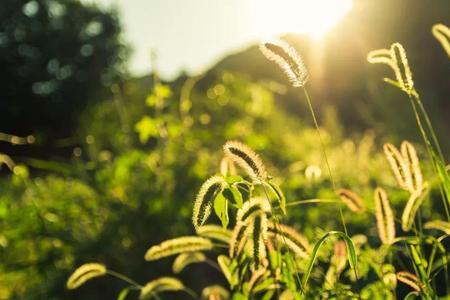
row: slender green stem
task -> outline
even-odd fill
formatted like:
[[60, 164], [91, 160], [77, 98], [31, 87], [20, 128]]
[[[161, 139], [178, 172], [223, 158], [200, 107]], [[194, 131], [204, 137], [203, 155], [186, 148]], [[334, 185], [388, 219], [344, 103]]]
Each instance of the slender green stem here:
[[[297, 261], [292, 259], [292, 253], [289, 247], [287, 247], [287, 258], [294, 261], [294, 264], [296, 268], [295, 272], [296, 276], [296, 279], [299, 284], [301, 292], [302, 293], [306, 292], [305, 291], [299, 275], [297, 271], [298, 266], [297, 265]], [[277, 235], [281, 231], [279, 227], [279, 221], [278, 217], [274, 214], [275, 223], [274, 223], [277, 228], [277, 232], [275, 234]], [[266, 199], [270, 202], [270, 199], [265, 185], [264, 184], [262, 185], [265, 195]], [[282, 240], [285, 245], [287, 244], [286, 239], [284, 235], [280, 234]], [[281, 254], [280, 250], [281, 250], [278, 244], [277, 245], [278, 249], [277, 249]], [[279, 298], [280, 292], [279, 294], [279, 290], [277, 287], [277, 292]]]
[[135, 287], [139, 289], [141, 289], [143, 286], [138, 283], [130, 278], [124, 275], [111, 270], [107, 270], [107, 274], [111, 276], [115, 277], [130, 284]]
[[[330, 179], [333, 189], [333, 191], [336, 191], [336, 187], [332, 173], [331, 169], [326, 152], [324, 143], [321, 135], [320, 130], [314, 110], [313, 105], [312, 107], [312, 102], [305, 86], [303, 86], [303, 89], [307, 102], [314, 124], [315, 127], [318, 134], [319, 140], [323, 154], [326, 165], [329, 173]], [[341, 206], [339, 206], [339, 211], [341, 220], [344, 230], [345, 234], [349, 235], [348, 234], [347, 229], [342, 210]]]
[[421, 111], [422, 115], [424, 118], [426, 125], [428, 128], [428, 130], [431, 135], [432, 140], [440, 158], [445, 163], [443, 154], [438, 140], [434, 129], [431, 122], [428, 114], [424, 107], [422, 102], [418, 94], [417, 93], [414, 97]]
[[222, 272], [219, 266], [218, 265], [218, 264], [211, 260], [207, 258], [205, 259], [205, 263], [212, 267], [213, 268], [219, 271], [220, 272]]
[[198, 299], [198, 297], [196, 293], [191, 289], [187, 287], [184, 287], [183, 290], [184, 291], [194, 299]]
[[337, 203], [341, 202], [339, 200], [327, 199], [309, 199], [305, 200], [301, 200], [288, 202], [287, 201], [286, 206], [293, 206], [305, 204], [324, 203]]
[[[433, 147], [427, 134], [424, 127], [417, 108], [417, 105], [422, 108], [422, 115], [426, 116], [425, 118], [428, 125], [434, 140], [437, 145], [440, 154], [440, 148], [436, 137], [430, 121], [426, 112], [424, 108], [421, 104], [420, 98], [417, 93], [416, 95], [409, 95], [409, 97], [414, 113], [416, 120], [417, 125], [419, 130], [421, 134], [426, 147], [429, 158], [432, 163], [434, 172], [440, 179], [440, 183], [439, 187], [447, 219], [450, 221], [450, 215], [448, 206], [450, 201], [449, 195], [445, 192], [443, 179], [439, 172], [438, 167], [439, 162], [437, 161], [435, 156]], [[441, 162], [444, 164], [444, 161]]]

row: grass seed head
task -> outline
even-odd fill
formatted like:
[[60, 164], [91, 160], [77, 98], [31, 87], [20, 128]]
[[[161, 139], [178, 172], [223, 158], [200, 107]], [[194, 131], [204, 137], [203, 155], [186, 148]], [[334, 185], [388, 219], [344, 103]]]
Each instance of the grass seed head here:
[[450, 59], [450, 28], [446, 26], [443, 24], [434, 24], [432, 28], [432, 33], [433, 35], [440, 43], [449, 57]]
[[399, 43], [392, 44], [390, 49], [392, 58], [394, 65], [394, 71], [397, 81], [400, 85], [403, 91], [410, 95], [414, 94], [414, 82], [412, 78], [412, 73], [409, 66], [407, 58], [405, 48], [404, 50], [403, 46]]
[[382, 188], [377, 188], [374, 193], [375, 207], [375, 213], [377, 222], [377, 226], [379, 237], [383, 244], [393, 244], [395, 237], [395, 226], [393, 213], [386, 193]]
[[420, 289], [421, 284], [418, 278], [414, 275], [408, 272], [402, 271], [396, 273], [397, 280], [404, 283], [409, 286], [415, 290], [419, 292], [421, 291], [421, 287]]
[[445, 233], [446, 234], [450, 235], [450, 222], [446, 222], [441, 220], [433, 220], [435, 221], [430, 221], [426, 223], [425, 222], [424, 228], [427, 229], [432, 229], [439, 230]]
[[192, 218], [193, 224], [196, 229], [200, 226], [204, 224], [210, 215], [212, 210], [214, 199], [222, 192], [226, 185], [225, 179], [221, 176], [213, 176], [206, 181], [201, 187], [196, 197], [193, 210], [193, 214]]
[[354, 212], [360, 213], [365, 211], [366, 209], [365, 205], [363, 201], [359, 195], [347, 189], [338, 189], [337, 192], [341, 200], [348, 208]]
[[106, 267], [102, 264], [96, 263], [88, 263], [82, 265], [75, 270], [72, 274], [67, 281], [66, 285], [68, 289], [75, 289], [82, 285], [87, 281], [93, 278], [105, 275], [107, 271]]
[[411, 143], [407, 141], [403, 141], [401, 145], [401, 153], [405, 161], [409, 167], [411, 178], [411, 188], [410, 192], [413, 193], [415, 192], [420, 193], [423, 188], [423, 179], [421, 170], [418, 157], [416, 151], [414, 147]]
[[201, 252], [190, 252], [186, 253], [182, 253], [176, 257], [176, 258], [173, 263], [172, 268], [173, 272], [175, 273], [179, 273], [187, 266], [194, 263], [198, 263], [203, 262], [206, 260], [206, 256]]
[[265, 55], [267, 59], [276, 63], [284, 72], [287, 76], [293, 87], [301, 87], [305, 85], [308, 81], [309, 75], [302, 58], [295, 49], [286, 42], [281, 40], [266, 42], [260, 45], [261, 52]]
[[271, 208], [270, 204], [266, 198], [258, 197], [254, 197], [256, 198], [251, 198], [250, 200], [245, 202], [241, 209], [238, 210], [236, 218], [237, 222], [241, 222], [245, 223], [252, 218], [257, 215], [264, 214], [270, 214], [271, 212]]
[[400, 151], [393, 145], [389, 143], [385, 143], [383, 147], [384, 152], [387, 159], [390, 165], [396, 179], [398, 183], [401, 188], [407, 191], [414, 191], [414, 190], [410, 168], [407, 162]]
[[156, 279], [149, 282], [142, 288], [139, 296], [139, 300], [143, 300], [152, 299], [154, 295], [162, 292], [173, 291], [177, 291], [184, 290], [185, 288], [182, 282], [176, 278], [168, 277], [162, 277], [157, 279]]
[[158, 260], [158, 259], [186, 252], [191, 252], [207, 250], [211, 250], [213, 247], [213, 243], [208, 239], [202, 237], [190, 236], [186, 236], [164, 241], [158, 245], [153, 246], [146, 251], [145, 258], [148, 261]]
[[261, 160], [257, 154], [250, 148], [242, 143], [237, 141], [229, 141], [225, 143], [223, 148], [226, 156], [246, 171], [249, 176], [255, 181], [261, 181], [266, 180], [268, 176], [265, 168]]

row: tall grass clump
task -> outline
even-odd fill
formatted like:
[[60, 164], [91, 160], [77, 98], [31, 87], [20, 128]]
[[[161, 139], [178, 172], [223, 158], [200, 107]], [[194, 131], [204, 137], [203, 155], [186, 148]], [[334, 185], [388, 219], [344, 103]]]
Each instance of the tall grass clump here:
[[[450, 202], [450, 176], [446, 169], [446, 164], [439, 141], [437, 137], [429, 116], [424, 106], [420, 96], [414, 85], [413, 75], [410, 67], [404, 47], [399, 43], [393, 43], [389, 49], [383, 49], [371, 51], [367, 56], [367, 60], [371, 63], [375, 64], [379, 63], [388, 65], [394, 72], [395, 79], [387, 78], [383, 78], [386, 82], [391, 84], [403, 91], [408, 97], [410, 101], [418, 128], [427, 150], [430, 160], [432, 161], [434, 170], [440, 181], [440, 187], [443, 198], [443, 203], [447, 219], [450, 220], [449, 210]], [[442, 33], [442, 26], [438, 26], [433, 32], [436, 37], [436, 30], [439, 41], [445, 46], [448, 40], [444, 40], [445, 34]]]
[[[172, 271], [177, 274], [185, 272], [191, 264], [202, 264], [222, 274], [222, 282], [210, 282], [201, 292], [193, 291], [175, 277], [165, 276], [141, 284], [98, 263], [83, 265], [70, 276], [67, 284], [68, 288], [77, 288], [92, 278], [109, 275], [124, 281], [127, 285], [119, 296], [122, 300], [133, 293], [140, 299], [159, 299], [163, 293], [180, 292], [193, 298], [214, 299], [396, 299], [406, 293], [406, 299], [419, 298], [433, 300], [449, 294], [448, 255], [445, 243], [450, 231], [449, 221], [436, 219], [436, 214], [422, 214], [423, 204], [431, 199], [434, 178], [422, 171], [421, 164], [430, 163], [438, 179], [446, 217], [450, 190], [448, 175], [438, 141], [414, 83], [413, 76], [403, 46], [396, 42], [388, 49], [374, 50], [368, 56], [369, 63], [384, 63], [393, 68], [395, 79], [385, 79], [408, 95], [430, 160], [420, 158], [412, 142], [405, 141], [398, 147], [387, 142], [380, 151], [384, 151], [386, 170], [390, 167], [398, 187], [390, 186], [384, 182], [367, 182], [371, 201], [366, 201], [367, 193], [355, 193], [358, 187], [336, 188], [316, 117], [306, 86], [309, 77], [304, 63], [299, 54], [285, 42], [269, 42], [261, 45], [261, 52], [284, 71], [293, 87], [303, 89], [320, 142], [332, 185], [332, 199], [312, 199], [298, 200], [287, 197], [272, 174], [276, 174], [251, 147], [239, 141], [225, 141], [219, 170], [202, 184], [193, 202], [192, 219], [192, 235], [169, 239], [149, 247], [144, 256], [144, 260], [152, 262], [173, 257]], [[337, 205], [344, 231], [320, 229], [320, 224], [307, 224], [314, 228], [313, 234], [306, 234], [305, 226], [298, 228], [298, 222], [289, 225], [287, 217], [298, 205]], [[342, 212], [344, 208], [352, 218], [365, 218], [364, 228], [354, 228], [359, 233], [349, 236]], [[443, 28], [437, 28], [440, 39]]]

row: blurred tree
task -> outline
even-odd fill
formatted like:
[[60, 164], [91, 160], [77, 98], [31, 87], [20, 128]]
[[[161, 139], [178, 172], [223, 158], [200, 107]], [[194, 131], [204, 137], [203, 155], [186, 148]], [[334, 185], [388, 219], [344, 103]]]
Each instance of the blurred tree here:
[[71, 134], [71, 129], [77, 116], [88, 101], [103, 98], [98, 95], [103, 91], [102, 86], [108, 85], [122, 74], [124, 61], [128, 50], [120, 39], [121, 27], [115, 10], [104, 11], [95, 6], [87, 6], [76, 0], [2, 0], [0, 7], [0, 85], [1, 95], [0, 108], [2, 115], [0, 122], [0, 130], [20, 134], [38, 133], [45, 137], [65, 137]]

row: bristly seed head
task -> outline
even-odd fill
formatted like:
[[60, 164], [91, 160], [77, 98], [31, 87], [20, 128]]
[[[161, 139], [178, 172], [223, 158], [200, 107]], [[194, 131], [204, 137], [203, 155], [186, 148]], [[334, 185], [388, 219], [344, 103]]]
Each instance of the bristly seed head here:
[[450, 59], [450, 28], [442, 24], [434, 24], [432, 28], [432, 33], [435, 38], [439, 41], [449, 57]]
[[401, 188], [407, 191], [413, 191], [414, 189], [412, 185], [412, 179], [409, 165], [399, 150], [393, 145], [389, 143], [385, 143], [383, 147], [384, 152], [387, 159], [390, 165], [396, 179], [398, 183]]
[[212, 210], [213, 203], [215, 198], [222, 192], [226, 185], [225, 179], [221, 176], [213, 176], [206, 181], [201, 187], [197, 195], [194, 205], [193, 214], [192, 218], [195, 229], [204, 224], [210, 215]]
[[102, 264], [96, 263], [86, 263], [76, 269], [69, 278], [66, 285], [68, 289], [75, 289], [79, 287], [89, 280], [93, 278], [105, 275], [107, 271], [106, 267]]
[[225, 155], [246, 171], [251, 178], [255, 181], [265, 181], [268, 177], [266, 170], [261, 160], [257, 154], [251, 149], [247, 146], [240, 142], [236, 141], [227, 141], [223, 147]]
[[361, 213], [365, 211], [366, 209], [365, 205], [363, 201], [359, 195], [355, 193], [350, 190], [341, 188], [336, 191], [336, 192], [339, 196], [341, 200], [348, 208], [354, 212]]
[[375, 207], [377, 226], [380, 239], [383, 244], [393, 244], [395, 237], [395, 229], [394, 218], [393, 214], [386, 192], [381, 188], [377, 188], [374, 193]]
[[417, 277], [409, 272], [402, 271], [396, 273], [397, 280], [400, 281], [409, 286], [415, 290], [419, 292], [421, 291], [421, 287], [422, 285]]
[[305, 85], [308, 80], [309, 75], [303, 61], [301, 57], [295, 49], [286, 42], [281, 40], [275, 40], [277, 41], [266, 42], [260, 45], [260, 49], [262, 53], [266, 56], [266, 58], [274, 62], [282, 69], [289, 79], [293, 87], [301, 87]]

